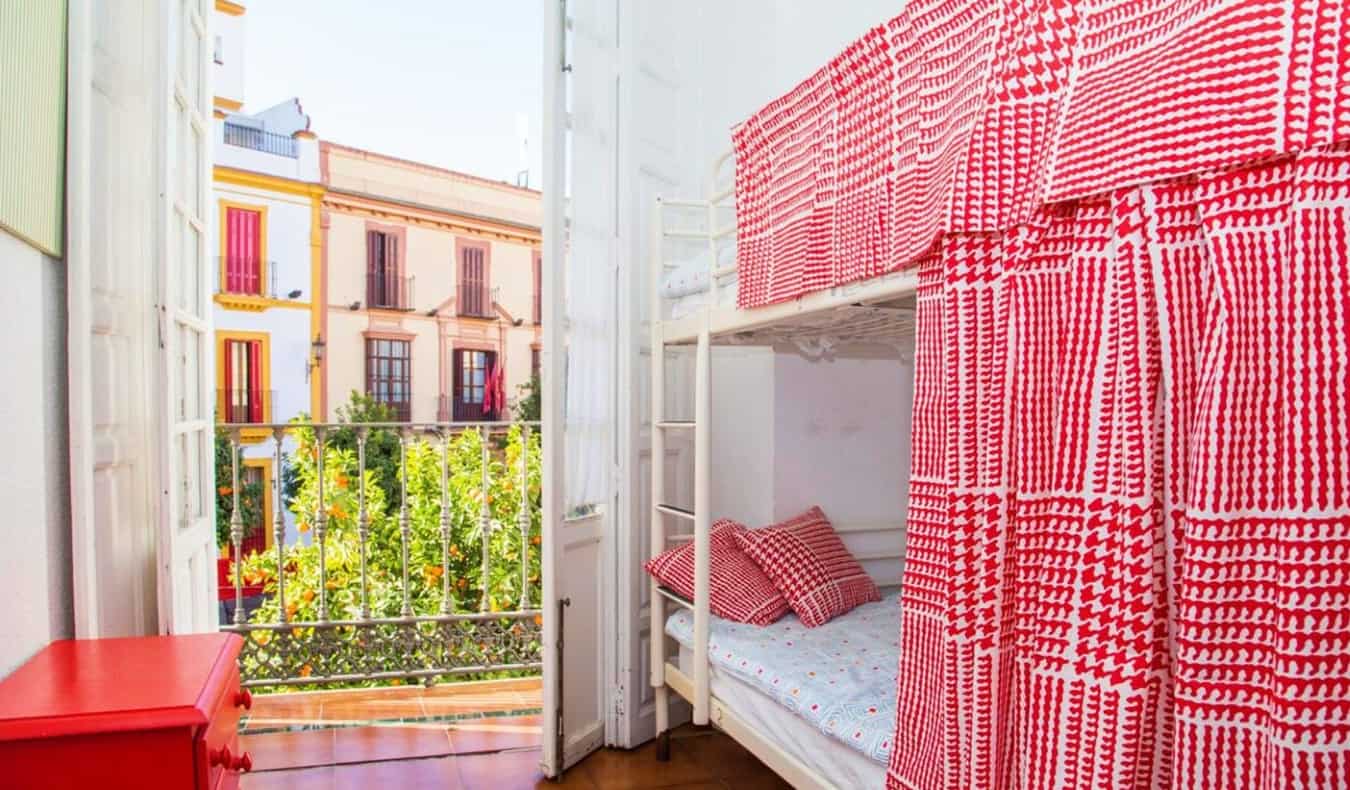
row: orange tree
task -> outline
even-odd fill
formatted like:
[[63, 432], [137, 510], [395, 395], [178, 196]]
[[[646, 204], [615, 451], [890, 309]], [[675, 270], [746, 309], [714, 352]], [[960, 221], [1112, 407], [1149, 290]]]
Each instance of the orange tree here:
[[[540, 437], [533, 432], [526, 448], [520, 426], [512, 426], [502, 443], [489, 443], [487, 492], [489, 571], [485, 587], [482, 572], [482, 435], [470, 429], [449, 437], [449, 487], [450, 542], [443, 551], [442, 528], [442, 445], [439, 437], [418, 434], [407, 449], [409, 537], [407, 595], [415, 615], [439, 614], [448, 577], [452, 612], [478, 612], [486, 595], [488, 611], [515, 610], [522, 599], [522, 560], [531, 606], [539, 606], [541, 460]], [[321, 579], [315, 525], [319, 499], [318, 445], [312, 428], [296, 427], [297, 449], [293, 463], [297, 490], [289, 503], [303, 541], [287, 547], [284, 612], [276, 594], [277, 559], [274, 551], [244, 560], [244, 578], [264, 583], [264, 601], [249, 617], [252, 623], [298, 623], [290, 630], [252, 633], [261, 648], [272, 638], [304, 640], [317, 629], [299, 624], [318, 620]], [[358, 620], [362, 614], [357, 456], [354, 450], [325, 443], [323, 471], [324, 490], [326, 594], [329, 620]], [[386, 491], [376, 471], [368, 467], [365, 474], [367, 517], [367, 597], [372, 618], [400, 617], [404, 594], [400, 516], [396, 492]], [[520, 457], [526, 452], [529, 530], [523, 537], [516, 520], [521, 506]], [[244, 660], [267, 660], [253, 645]], [[306, 665], [289, 668], [304, 676], [310, 671]], [[357, 638], [352, 649], [364, 647]]]

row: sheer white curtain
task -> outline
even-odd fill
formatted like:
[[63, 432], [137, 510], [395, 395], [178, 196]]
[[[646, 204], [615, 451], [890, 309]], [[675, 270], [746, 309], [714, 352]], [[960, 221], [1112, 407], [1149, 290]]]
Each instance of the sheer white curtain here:
[[566, 334], [564, 424], [565, 448], [564, 493], [566, 513], [585, 506], [601, 504], [606, 500], [612, 455], [608, 440], [613, 411], [614, 307], [613, 269], [610, 263], [611, 249], [607, 239], [581, 231], [572, 233], [573, 248], [568, 256], [566, 275]]

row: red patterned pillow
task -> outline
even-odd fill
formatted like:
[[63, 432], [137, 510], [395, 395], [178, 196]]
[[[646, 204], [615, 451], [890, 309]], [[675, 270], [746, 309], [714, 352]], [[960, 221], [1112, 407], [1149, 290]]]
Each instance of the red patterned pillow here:
[[[710, 537], [710, 591], [709, 608], [712, 613], [725, 619], [756, 625], [768, 625], [783, 616], [789, 609], [787, 601], [766, 575], [737, 545], [736, 534], [746, 530], [743, 525], [731, 520], [720, 520], [712, 525]], [[663, 585], [692, 601], [694, 594], [694, 547], [691, 541], [648, 560], [643, 568]]]
[[820, 508], [814, 507], [804, 513], [784, 522], [760, 529], [743, 530], [736, 534], [737, 543], [763, 570], [783, 594], [792, 609], [806, 627], [817, 627], [863, 603], [881, 601], [881, 596], [876, 585], [845, 546]]

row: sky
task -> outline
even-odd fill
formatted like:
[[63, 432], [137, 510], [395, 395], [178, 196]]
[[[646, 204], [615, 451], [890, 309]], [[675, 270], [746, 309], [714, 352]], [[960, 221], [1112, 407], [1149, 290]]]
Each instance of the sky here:
[[[288, 98], [298, 97], [316, 135], [325, 140], [514, 183], [517, 172], [528, 167], [532, 187], [540, 186], [542, 127], [542, 3], [532, 0], [246, 0], [244, 112], [260, 111]], [[529, 141], [522, 152], [522, 136]]]

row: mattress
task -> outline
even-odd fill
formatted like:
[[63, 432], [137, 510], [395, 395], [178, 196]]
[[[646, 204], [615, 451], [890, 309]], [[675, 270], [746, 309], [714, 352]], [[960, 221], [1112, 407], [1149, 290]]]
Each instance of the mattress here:
[[[662, 295], [669, 306], [669, 317], [674, 320], [692, 314], [709, 306], [709, 285], [711, 277], [710, 252], [706, 248], [690, 256], [665, 274], [662, 283]], [[732, 306], [736, 304], [738, 285], [735, 271], [718, 277], [718, 307]], [[718, 267], [735, 266], [735, 245], [722, 245], [718, 251]]]
[[[806, 629], [792, 614], [767, 627], [756, 627], [711, 617], [709, 647], [714, 679], [720, 678], [723, 690], [744, 702], [748, 697], [729, 680], [769, 702], [776, 710], [765, 712], [759, 703], [745, 703], [744, 710], [755, 711], [770, 723], [759, 730], [772, 737], [793, 717], [877, 767], [878, 782], [889, 756], [895, 720], [900, 618], [899, 590], [888, 590], [881, 602], [866, 604], [818, 628]], [[667, 619], [666, 633], [692, 652], [692, 612], [682, 608]], [[856, 761], [835, 761], [818, 772], [834, 781], [843, 781], [841, 771], [857, 772]], [[789, 743], [793, 755], [814, 760], [832, 749], [805, 750]], [[734, 705], [714, 683], [713, 692], [728, 705]]]

